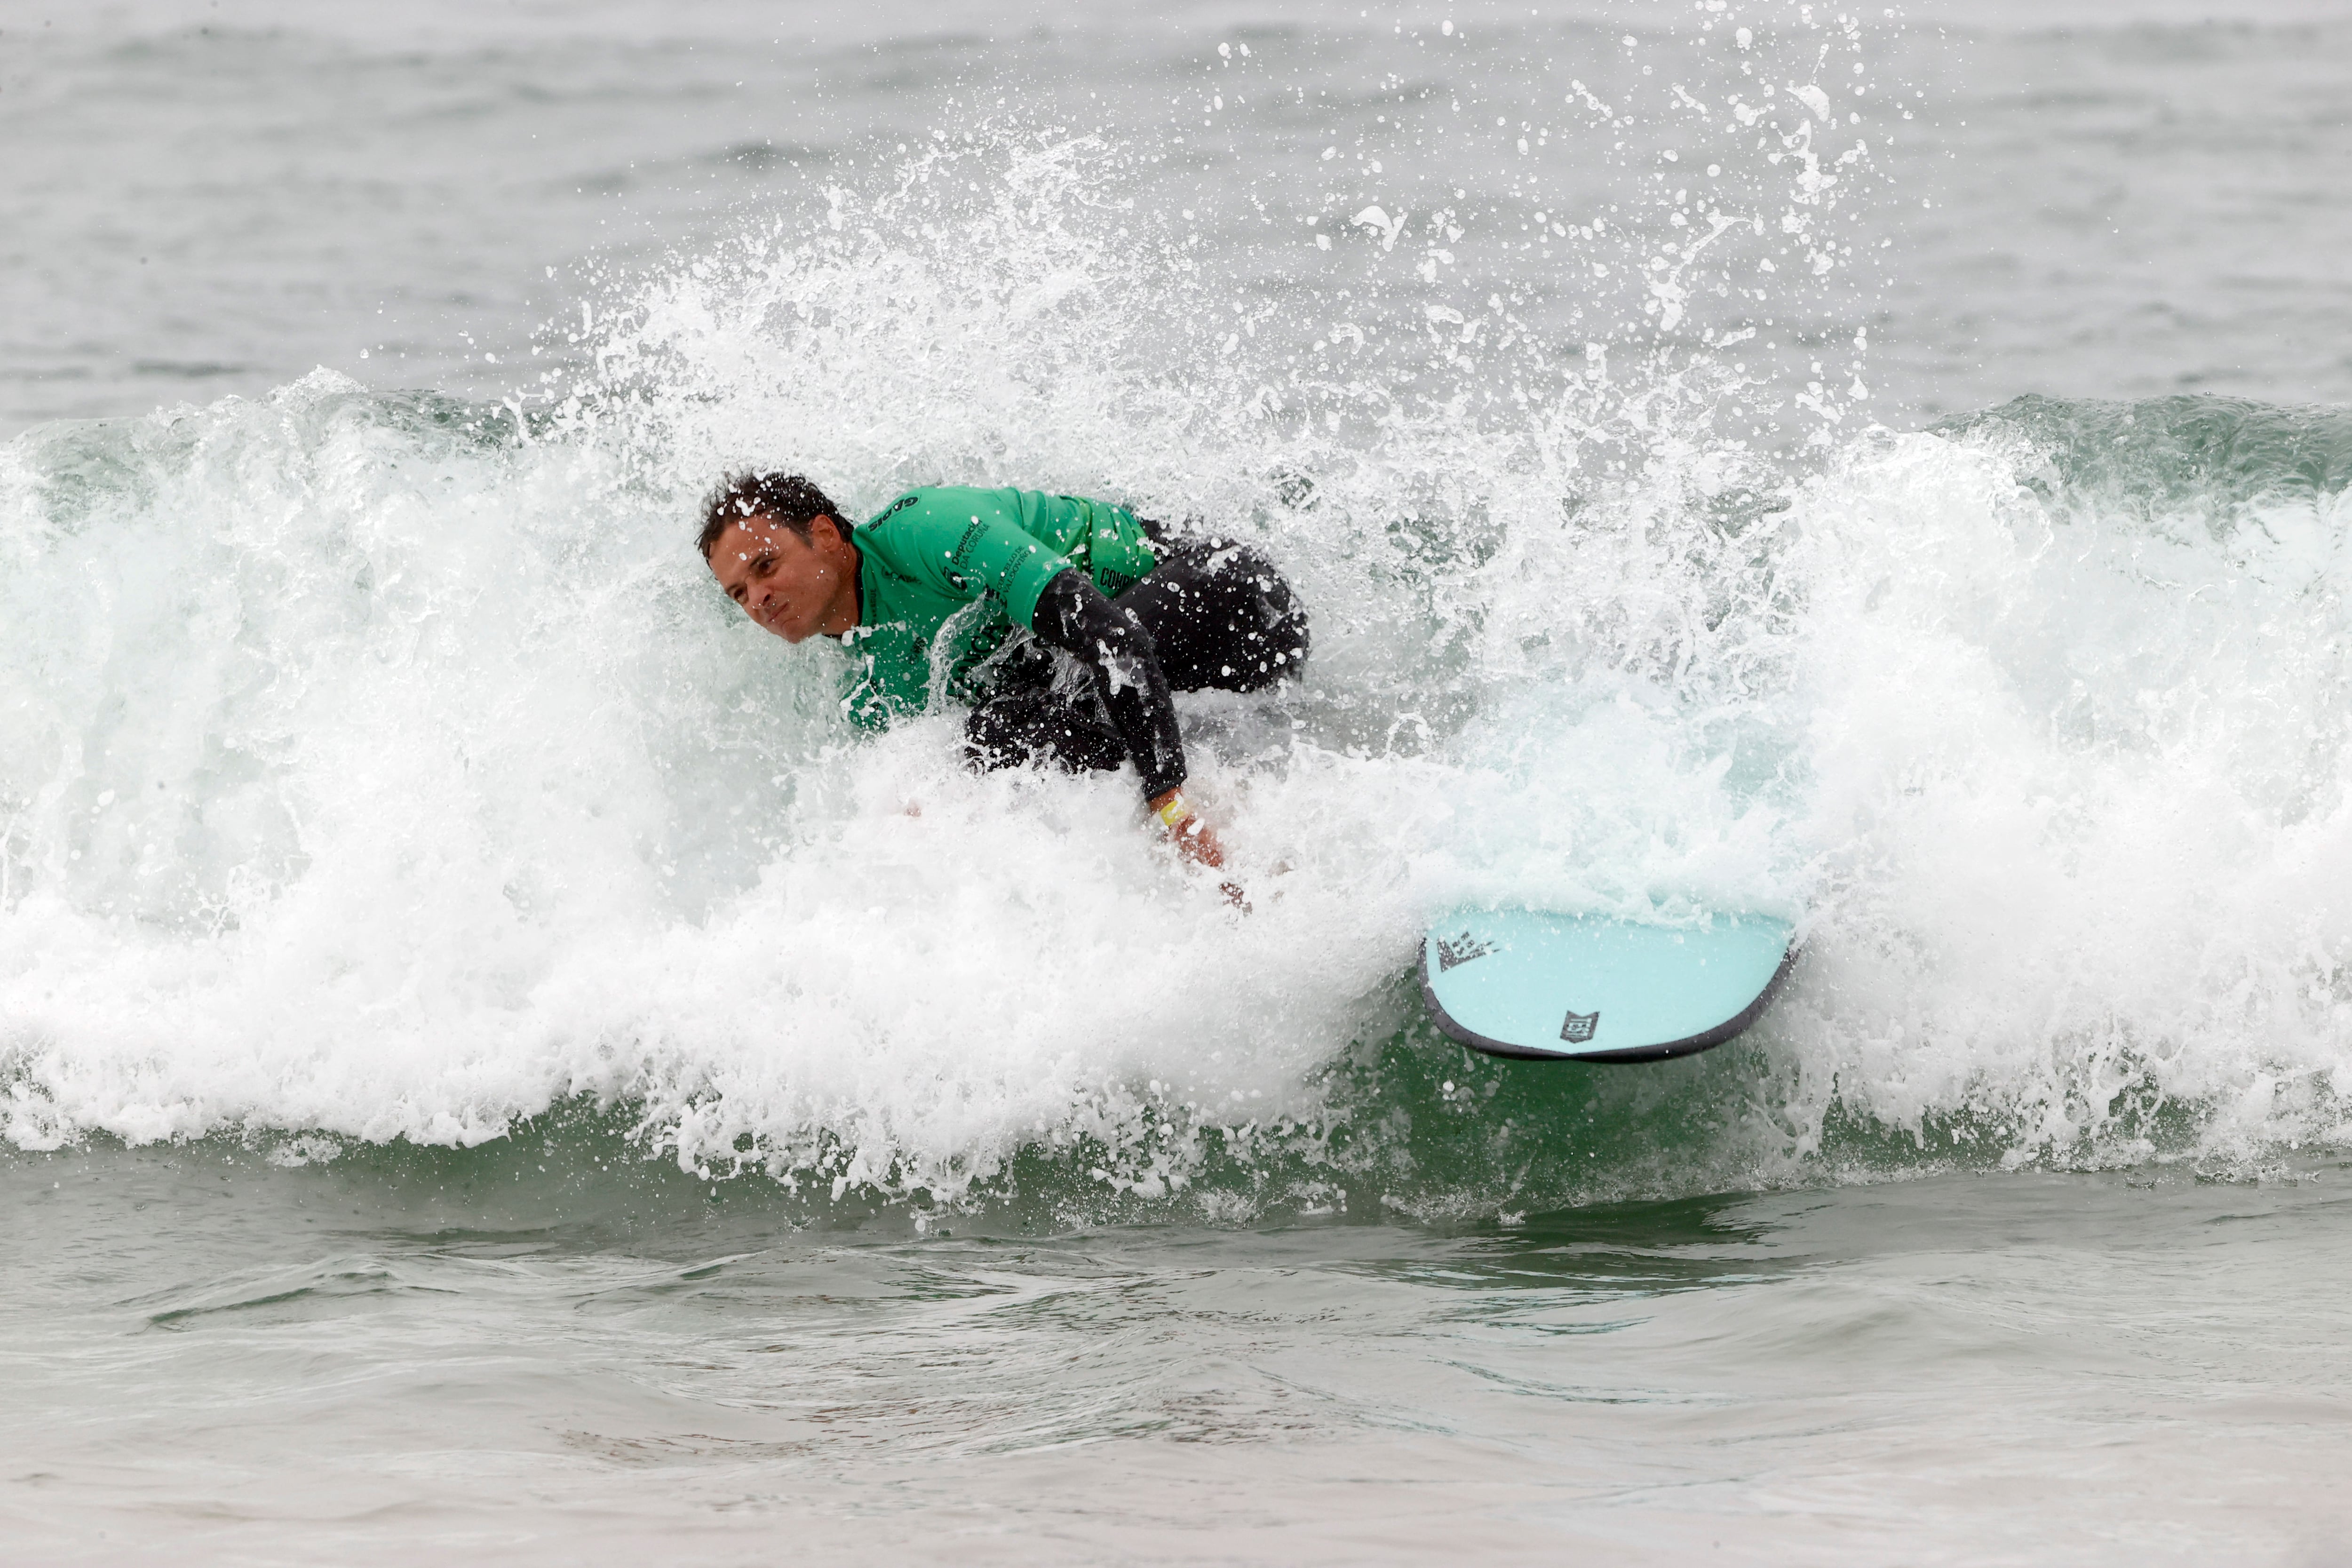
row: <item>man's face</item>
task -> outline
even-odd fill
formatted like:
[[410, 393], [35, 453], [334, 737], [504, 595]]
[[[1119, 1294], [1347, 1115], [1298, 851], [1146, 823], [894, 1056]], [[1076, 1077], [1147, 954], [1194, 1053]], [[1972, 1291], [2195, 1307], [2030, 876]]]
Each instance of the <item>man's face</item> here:
[[720, 585], [759, 625], [793, 644], [823, 631], [845, 631], [848, 626], [827, 624], [840, 619], [855, 564], [854, 551], [825, 519], [812, 522], [808, 540], [762, 516], [754, 515], [731, 524], [711, 548], [709, 566]]

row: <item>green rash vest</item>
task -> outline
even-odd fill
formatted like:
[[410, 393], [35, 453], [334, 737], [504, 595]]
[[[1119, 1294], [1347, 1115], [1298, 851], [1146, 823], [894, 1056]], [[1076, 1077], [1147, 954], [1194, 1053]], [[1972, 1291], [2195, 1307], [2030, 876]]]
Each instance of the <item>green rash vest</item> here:
[[860, 728], [884, 729], [896, 718], [926, 710], [936, 690], [960, 702], [973, 700], [976, 668], [1009, 637], [1013, 626], [1031, 627], [1040, 595], [1051, 579], [1073, 567], [1087, 573], [1106, 597], [1114, 597], [1158, 564], [1148, 540], [1131, 512], [1103, 501], [1008, 488], [924, 487], [907, 491], [850, 535], [859, 557], [859, 623], [841, 639], [852, 657], [844, 687], [843, 710]]

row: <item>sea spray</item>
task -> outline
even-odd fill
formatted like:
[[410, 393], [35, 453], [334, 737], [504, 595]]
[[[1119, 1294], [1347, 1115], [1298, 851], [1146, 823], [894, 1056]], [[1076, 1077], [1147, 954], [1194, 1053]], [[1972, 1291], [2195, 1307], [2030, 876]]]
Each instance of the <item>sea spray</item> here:
[[[2352, 1016], [2342, 984], [2352, 919], [2340, 890], [2352, 847], [2346, 802], [2341, 496], [2284, 464], [2220, 481], [2146, 484], [2150, 470], [2181, 469], [2168, 416], [2225, 424], [2246, 449], [2316, 423], [2341, 441], [2344, 417], [2205, 400], [2147, 405], [2139, 478], [2121, 484], [2097, 435], [2053, 449], [2033, 439], [2052, 424], [2046, 402], [1973, 421], [1954, 435], [1882, 438], [1810, 489], [1814, 794], [1809, 837], [1823, 852], [1812, 973], [1780, 1026], [1834, 1046], [1812, 1059], [1839, 1094], [1873, 1120], [1918, 1129], [1933, 1116], [1974, 1118], [2010, 1159], [2158, 1153], [2161, 1110], [2185, 1101], [2210, 1147], [2250, 1156], [2274, 1143], [2344, 1137], [2341, 1047]], [[2048, 484], [2059, 466], [2089, 468], [2090, 485]]]
[[[1138, 204], [1136, 171], [1170, 151], [1011, 121], [968, 128], [744, 224], [733, 242], [604, 284], [541, 339], [551, 371], [487, 404], [371, 392], [323, 372], [263, 400], [36, 431], [0, 458], [0, 1029], [12, 1141], [241, 1136], [474, 1143], [579, 1107], [688, 1172], [766, 1180], [815, 1201], [1184, 1205], [1200, 1213], [1489, 1210], [1983, 1161], [2239, 1157], [2343, 1133], [2333, 1066], [2344, 1032], [2338, 468], [2261, 455], [2281, 425], [2328, 433], [2327, 416], [2198, 402], [2190, 418], [2237, 466], [2116, 462], [2130, 413], [2040, 404], [1931, 434], [1861, 433], [1866, 327], [1844, 289], [1870, 177], [1814, 68], [1757, 86], [1640, 78], [1638, 39], [1615, 81], [1580, 74], [1572, 130], [1626, 157], [1614, 212], [1500, 211], [1393, 189], [1281, 237], [1348, 274], [1261, 282], [1203, 262], [1186, 211]], [[1306, 679], [1265, 700], [1185, 699], [1198, 789], [1227, 825], [1254, 910], [1240, 916], [1158, 852], [1119, 779], [966, 773], [950, 715], [853, 744], [833, 714], [834, 650], [778, 648], [713, 594], [688, 546], [695, 502], [721, 468], [759, 462], [811, 471], [860, 514], [910, 482], [989, 478], [1097, 495], [1244, 531], [1295, 575], [1318, 620]], [[1435, 1038], [1404, 980], [1427, 911], [1471, 897], [1682, 918], [1704, 907], [1773, 907], [1802, 920], [1808, 952], [1780, 1007], [1748, 1039], [1692, 1064], [1608, 1073], [1474, 1061]], [[1585, 300], [1563, 334], [1510, 290], [1573, 263]], [[1738, 188], [1715, 195], [1685, 172], [1721, 161]], [[1819, 355], [1781, 374], [1795, 316]], [[1727, 72], [1759, 58], [1725, 25]]]

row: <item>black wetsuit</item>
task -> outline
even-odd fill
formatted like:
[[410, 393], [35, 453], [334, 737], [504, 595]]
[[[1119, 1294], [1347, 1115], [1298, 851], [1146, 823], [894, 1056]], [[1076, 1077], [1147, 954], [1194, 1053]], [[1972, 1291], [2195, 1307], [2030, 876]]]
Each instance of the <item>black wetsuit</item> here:
[[1298, 673], [1309, 649], [1308, 620], [1287, 582], [1263, 555], [1243, 544], [1211, 534], [1181, 534], [1140, 519], [1159, 564], [1113, 598], [1106, 597], [1083, 572], [1066, 571], [1050, 581], [1037, 600], [1034, 628], [1041, 642], [1068, 651], [1091, 670], [1091, 679], [1080, 680], [1035, 643], [1010, 651], [991, 689], [966, 720], [968, 754], [983, 770], [1039, 762], [1075, 771], [1112, 768], [1135, 760], [1149, 799], [1183, 783], [1186, 764], [1167, 694], [1171, 690], [1259, 690]]

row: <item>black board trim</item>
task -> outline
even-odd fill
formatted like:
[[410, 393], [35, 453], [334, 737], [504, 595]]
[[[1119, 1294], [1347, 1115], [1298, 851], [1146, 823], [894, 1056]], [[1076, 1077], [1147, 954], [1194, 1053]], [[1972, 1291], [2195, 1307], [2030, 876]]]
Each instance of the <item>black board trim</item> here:
[[1529, 1048], [1490, 1038], [1467, 1028], [1453, 1018], [1437, 999], [1429, 979], [1428, 938], [1424, 934], [1418, 955], [1416, 975], [1424, 1003], [1441, 1032], [1465, 1047], [1499, 1058], [1536, 1061], [1629, 1065], [1662, 1060], [1702, 1052], [1738, 1036], [1751, 1026], [1775, 996], [1794, 964], [1801, 945], [1792, 942], [1766, 985], [1745, 1009], [1729, 1020], [1682, 1039], [1652, 1046], [1601, 1052], [1575, 1053]]

